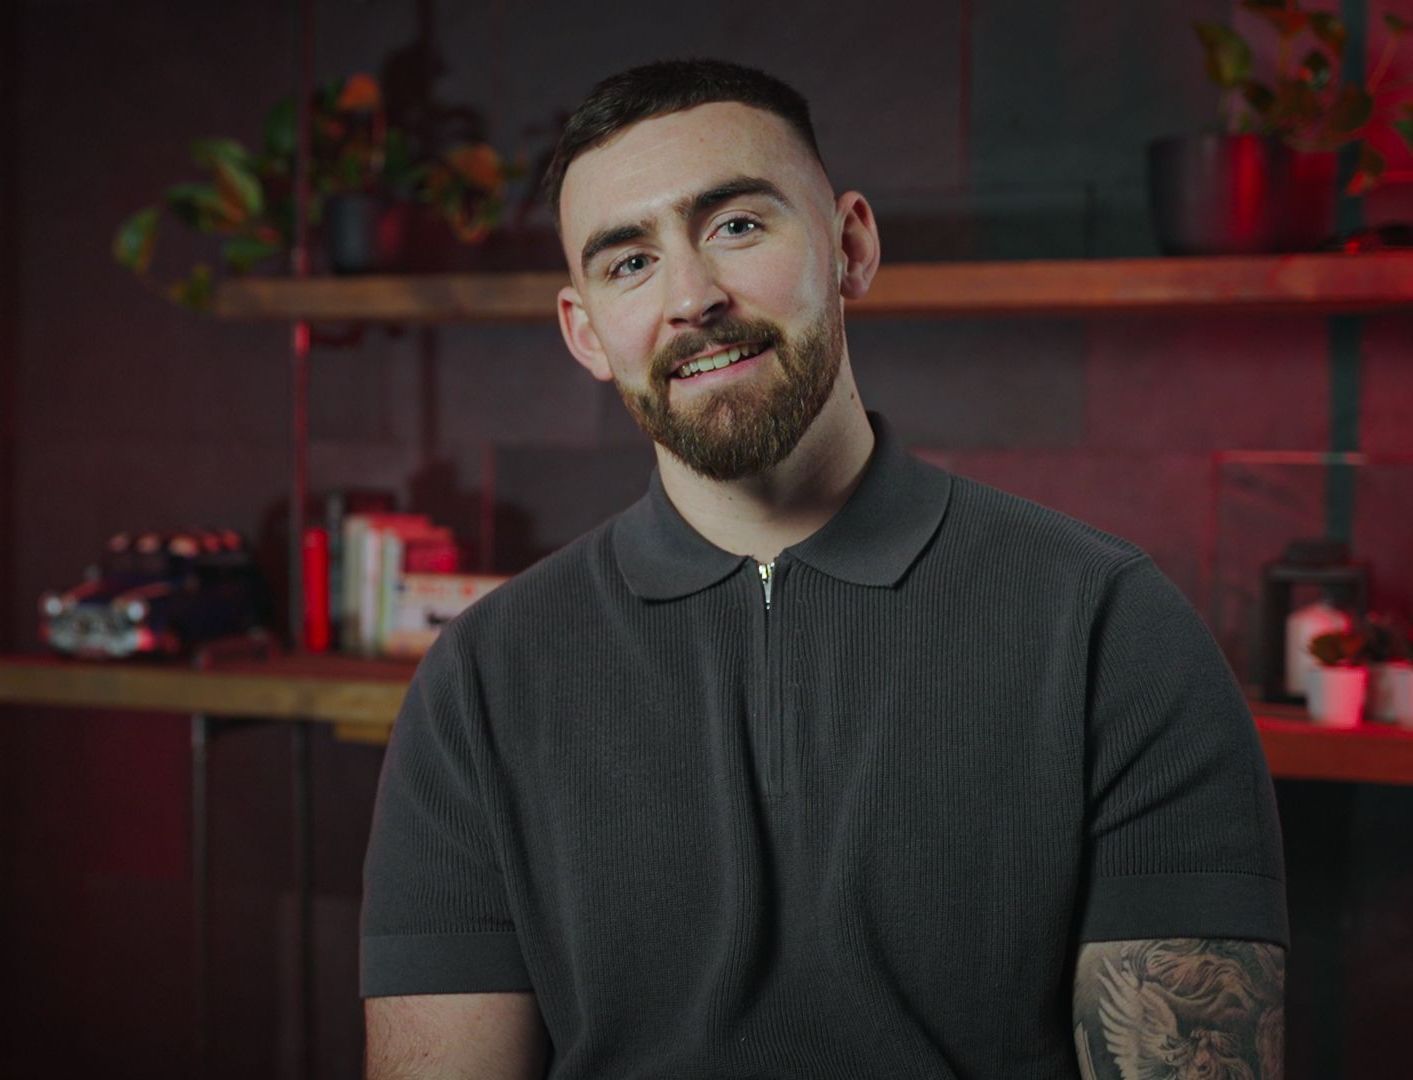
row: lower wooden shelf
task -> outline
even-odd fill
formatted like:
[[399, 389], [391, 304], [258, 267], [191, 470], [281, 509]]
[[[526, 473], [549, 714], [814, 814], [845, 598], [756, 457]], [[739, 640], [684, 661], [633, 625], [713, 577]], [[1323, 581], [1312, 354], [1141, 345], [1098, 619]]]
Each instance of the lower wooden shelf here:
[[1349, 731], [1316, 726], [1302, 708], [1252, 701], [1251, 705], [1271, 773], [1279, 778], [1325, 780], [1402, 785], [1413, 785], [1413, 729], [1384, 723], [1364, 723]]
[[410, 663], [337, 656], [291, 656], [223, 661], [204, 670], [164, 663], [84, 662], [57, 656], [0, 656], [0, 703], [101, 708], [334, 724], [342, 737], [377, 742], [386, 740], [415, 666]]
[[[0, 704], [83, 707], [333, 724], [340, 738], [373, 743], [385, 742], [415, 667], [412, 663], [337, 656], [296, 656], [222, 661], [205, 670], [157, 663], [83, 662], [56, 656], [0, 656]], [[1367, 723], [1349, 731], [1315, 727], [1301, 708], [1251, 702], [1271, 773], [1279, 778], [1413, 785], [1413, 729]]]

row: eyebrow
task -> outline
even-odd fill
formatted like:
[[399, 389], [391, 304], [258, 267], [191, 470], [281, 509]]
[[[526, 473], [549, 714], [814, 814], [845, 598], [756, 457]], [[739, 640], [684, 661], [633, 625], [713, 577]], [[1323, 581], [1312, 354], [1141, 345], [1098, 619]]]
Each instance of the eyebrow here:
[[[674, 214], [681, 220], [689, 220], [704, 214], [722, 203], [745, 196], [763, 196], [783, 207], [790, 205], [782, 191], [769, 180], [744, 175], [735, 177], [678, 201], [673, 207]], [[655, 224], [651, 218], [639, 222], [607, 227], [590, 234], [581, 251], [581, 267], [586, 272], [591, 261], [605, 250], [644, 238], [654, 232]]]

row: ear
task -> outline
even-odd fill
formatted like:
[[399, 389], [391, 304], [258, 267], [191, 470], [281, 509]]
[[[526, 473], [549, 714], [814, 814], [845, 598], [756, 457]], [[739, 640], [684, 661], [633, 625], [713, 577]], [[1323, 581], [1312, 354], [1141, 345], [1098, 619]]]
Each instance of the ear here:
[[573, 286], [565, 286], [558, 292], [558, 315], [561, 332], [568, 349], [577, 361], [590, 372], [593, 377], [601, 381], [611, 381], [613, 377], [598, 338], [591, 325], [580, 295]]
[[859, 192], [849, 191], [840, 195], [836, 201], [835, 225], [837, 238], [836, 251], [840, 293], [845, 299], [857, 299], [866, 294], [880, 263], [881, 247], [876, 220], [866, 199]]

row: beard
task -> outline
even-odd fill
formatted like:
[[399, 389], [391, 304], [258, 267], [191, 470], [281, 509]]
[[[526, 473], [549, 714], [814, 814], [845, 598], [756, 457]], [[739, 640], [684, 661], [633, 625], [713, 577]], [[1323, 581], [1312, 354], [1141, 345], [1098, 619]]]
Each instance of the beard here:
[[[646, 389], [633, 388], [614, 381], [633, 419], [648, 436], [696, 472], [713, 480], [726, 481], [760, 474], [783, 460], [797, 444], [830, 397], [841, 365], [843, 349], [842, 317], [836, 306], [829, 304], [819, 319], [794, 340], [768, 320], [726, 318], [705, 329], [683, 333], [652, 357]], [[678, 364], [705, 351], [741, 343], [761, 344], [774, 349], [778, 370], [766, 385], [724, 387], [689, 407], [672, 408], [669, 387]], [[763, 372], [750, 382], [764, 383]]]

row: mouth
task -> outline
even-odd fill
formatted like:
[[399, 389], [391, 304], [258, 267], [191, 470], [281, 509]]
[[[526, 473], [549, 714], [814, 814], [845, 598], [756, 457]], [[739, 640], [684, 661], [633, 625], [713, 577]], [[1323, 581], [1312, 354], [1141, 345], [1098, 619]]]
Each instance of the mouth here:
[[744, 360], [750, 359], [765, 351], [768, 346], [768, 342], [757, 342], [732, 346], [686, 361], [675, 370], [673, 377], [677, 379], [688, 379], [703, 373], [721, 369]]

